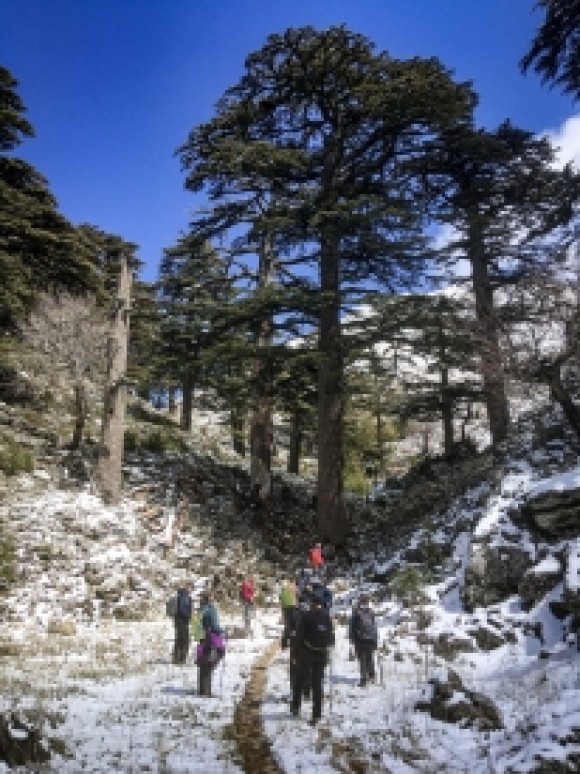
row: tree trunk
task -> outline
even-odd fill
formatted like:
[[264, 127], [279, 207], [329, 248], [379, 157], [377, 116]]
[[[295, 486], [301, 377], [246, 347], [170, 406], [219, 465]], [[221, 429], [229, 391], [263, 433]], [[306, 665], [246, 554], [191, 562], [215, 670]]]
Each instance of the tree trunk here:
[[573, 401], [570, 394], [562, 383], [561, 370], [563, 364], [568, 358], [567, 354], [557, 358], [553, 364], [544, 367], [541, 371], [548, 383], [550, 388], [551, 397], [559, 403], [566, 418], [576, 433], [580, 436], [580, 410]]
[[88, 410], [88, 404], [86, 388], [84, 382], [77, 382], [74, 387], [75, 419], [75, 423], [70, 447], [73, 451], [78, 449], [82, 441]]
[[[271, 317], [267, 316], [257, 321], [256, 336], [256, 357], [254, 365], [255, 381], [255, 396], [250, 431], [250, 450], [251, 454], [250, 467], [251, 491], [263, 502], [271, 496], [271, 473], [272, 439], [273, 435], [271, 402], [272, 386], [272, 377], [268, 351], [271, 345], [273, 326]], [[265, 288], [272, 283], [274, 277], [275, 261], [271, 236], [264, 239], [260, 253], [259, 274], [259, 289]]]
[[245, 421], [244, 414], [238, 409], [233, 409], [231, 412], [231, 425], [233, 448], [236, 453], [243, 457], [246, 455], [245, 432]]
[[493, 295], [484, 248], [482, 236], [478, 227], [477, 228], [477, 214], [471, 218], [469, 226], [469, 254], [472, 270], [476, 313], [479, 329], [479, 346], [483, 387], [488, 416], [489, 426], [493, 445], [497, 444], [507, 439], [509, 423], [509, 409], [506, 394], [505, 378], [494, 305]]
[[422, 452], [425, 457], [429, 454], [429, 430], [426, 425], [423, 430], [422, 443]]
[[287, 469], [288, 473], [298, 475], [300, 462], [302, 438], [302, 422], [301, 413], [296, 409], [291, 418], [289, 449]]
[[330, 231], [322, 235], [320, 272], [321, 306], [319, 345], [318, 384], [318, 524], [319, 539], [337, 544], [343, 543], [348, 531], [348, 524], [343, 495], [343, 375], [340, 309], [339, 247], [336, 235]]
[[193, 398], [194, 380], [194, 375], [193, 368], [187, 367], [183, 375], [182, 391], [183, 391], [182, 403], [181, 428], [186, 431], [192, 431], [192, 425]]
[[121, 264], [117, 290], [116, 302], [112, 315], [111, 332], [108, 341], [107, 374], [104, 399], [101, 441], [97, 471], [97, 481], [104, 501], [110, 503], [118, 501], [121, 492], [126, 392], [126, 377], [129, 325], [130, 300], [132, 276], [125, 256], [121, 256]]
[[177, 409], [176, 396], [176, 387], [171, 387], [168, 391], [168, 410], [170, 415], [174, 415]]
[[443, 432], [444, 455], [448, 457], [452, 454], [454, 440], [453, 423], [453, 402], [449, 394], [449, 387], [448, 368], [444, 366], [441, 370], [441, 405]]

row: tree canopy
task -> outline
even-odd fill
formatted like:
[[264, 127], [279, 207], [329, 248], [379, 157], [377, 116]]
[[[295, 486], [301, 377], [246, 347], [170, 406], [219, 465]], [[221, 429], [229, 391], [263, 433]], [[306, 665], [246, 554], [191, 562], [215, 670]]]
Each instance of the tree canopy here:
[[533, 40], [530, 49], [520, 62], [523, 72], [531, 67], [542, 77], [542, 82], [561, 87], [565, 93], [571, 94], [576, 100], [580, 97], [580, 0], [538, 0], [535, 6], [544, 12], [544, 19]]

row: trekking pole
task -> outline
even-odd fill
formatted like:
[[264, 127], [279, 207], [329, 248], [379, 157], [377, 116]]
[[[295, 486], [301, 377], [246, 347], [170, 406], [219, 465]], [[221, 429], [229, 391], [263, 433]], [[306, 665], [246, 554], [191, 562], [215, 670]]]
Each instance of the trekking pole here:
[[332, 672], [333, 666], [333, 662], [332, 655], [329, 654], [329, 676], [328, 680], [329, 684], [329, 720], [332, 715], [333, 707], [333, 683], [332, 679], [333, 675]]
[[224, 655], [222, 659], [222, 666], [220, 674], [220, 679], [219, 692], [220, 698], [223, 698], [223, 679], [225, 668], [225, 654], [227, 651], [225, 635], [224, 636]]

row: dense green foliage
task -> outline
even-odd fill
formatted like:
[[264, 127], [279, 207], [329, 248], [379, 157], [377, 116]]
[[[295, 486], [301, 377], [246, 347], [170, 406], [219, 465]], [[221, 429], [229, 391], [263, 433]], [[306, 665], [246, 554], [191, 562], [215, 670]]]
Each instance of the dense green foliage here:
[[[63, 290], [75, 294], [92, 293], [103, 302], [109, 298], [114, 286], [119, 252], [123, 251], [133, 255], [136, 246], [89, 226], [74, 227], [58, 210], [57, 203], [50, 190], [48, 181], [31, 165], [14, 155], [15, 151], [25, 138], [34, 136], [33, 129], [24, 116], [25, 108], [17, 93], [17, 81], [6, 68], [0, 66], [0, 329], [6, 332], [14, 331], [31, 307], [39, 288], [46, 292]], [[138, 266], [137, 261], [132, 257], [134, 265]]]
[[533, 40], [529, 51], [521, 61], [521, 66], [524, 71], [531, 67], [542, 76], [542, 81], [559, 86], [565, 91], [576, 98], [580, 97], [580, 0], [539, 0], [536, 4], [544, 13], [544, 19]]

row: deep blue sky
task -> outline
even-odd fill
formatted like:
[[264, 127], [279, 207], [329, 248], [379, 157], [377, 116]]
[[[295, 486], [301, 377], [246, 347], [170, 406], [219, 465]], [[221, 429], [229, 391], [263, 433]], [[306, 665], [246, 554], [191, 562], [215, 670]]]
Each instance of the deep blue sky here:
[[558, 127], [575, 112], [571, 99], [541, 86], [535, 74], [520, 75], [518, 63], [528, 47], [541, 18], [534, 9], [535, 0], [0, 0], [0, 61], [19, 82], [18, 91], [26, 106], [37, 137], [22, 144], [17, 152], [45, 175], [64, 215], [74, 223], [87, 222], [140, 245], [139, 255], [146, 264], [142, 278], [154, 280], [163, 248], [172, 245], [186, 227], [193, 198], [183, 190], [183, 176], [174, 153], [193, 126], [209, 118], [221, 93], [240, 78], [246, 54], [260, 48], [269, 34], [308, 24], [321, 28], [343, 23], [398, 58], [438, 56], [459, 80], [472, 80], [480, 98], [477, 122], [491, 128], [506, 118], [533, 132]]

